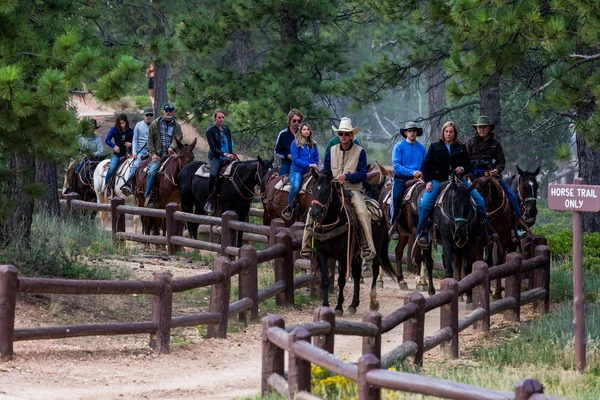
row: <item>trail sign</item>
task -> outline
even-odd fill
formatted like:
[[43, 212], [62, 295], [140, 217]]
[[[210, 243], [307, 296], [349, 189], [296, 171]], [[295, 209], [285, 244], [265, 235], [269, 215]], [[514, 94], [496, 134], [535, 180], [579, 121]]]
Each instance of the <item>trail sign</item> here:
[[585, 322], [584, 315], [585, 299], [584, 295], [582, 254], [583, 250], [582, 238], [583, 230], [583, 212], [600, 212], [600, 186], [582, 185], [582, 179], [577, 178], [572, 185], [548, 185], [548, 208], [553, 210], [566, 211], [573, 211], [573, 257], [574, 321], [575, 357], [577, 370], [581, 372], [586, 368], [586, 362]]
[[554, 210], [564, 210], [582, 212], [596, 212], [600, 211], [600, 186], [590, 185], [581, 185], [557, 184], [548, 186], [548, 208]]

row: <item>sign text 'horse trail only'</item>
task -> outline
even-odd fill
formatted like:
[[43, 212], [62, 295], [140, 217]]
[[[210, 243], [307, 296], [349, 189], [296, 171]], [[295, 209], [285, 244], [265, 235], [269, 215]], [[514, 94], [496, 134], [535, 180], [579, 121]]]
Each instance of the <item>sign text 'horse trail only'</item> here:
[[565, 210], [583, 212], [596, 212], [600, 211], [600, 186], [590, 185], [571, 185], [567, 184], [561, 185], [549, 185], [548, 190], [548, 208], [554, 210]]

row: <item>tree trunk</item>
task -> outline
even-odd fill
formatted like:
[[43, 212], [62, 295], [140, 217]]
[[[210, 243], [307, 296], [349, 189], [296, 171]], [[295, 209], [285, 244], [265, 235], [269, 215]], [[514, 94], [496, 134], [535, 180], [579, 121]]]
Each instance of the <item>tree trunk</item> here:
[[445, 81], [446, 75], [441, 66], [441, 62], [428, 69], [427, 73], [428, 81], [428, 90], [429, 122], [430, 127], [429, 136], [422, 139], [422, 141], [435, 141], [440, 135], [443, 124], [443, 115], [436, 115], [440, 110], [444, 108], [446, 104], [445, 91]]
[[155, 116], [159, 116], [162, 115], [162, 110], [164, 106], [168, 101], [167, 85], [167, 81], [169, 66], [168, 64], [161, 64], [159, 65], [155, 65], [155, 80], [154, 84], [155, 96]]
[[495, 124], [495, 128], [494, 131], [496, 138], [500, 140], [502, 134], [501, 127], [501, 114], [500, 91], [500, 79], [499, 79], [501, 72], [498, 72], [495, 76], [491, 78], [487, 86], [483, 87], [480, 91], [480, 114], [490, 117], [491, 122]]
[[254, 52], [250, 44], [250, 32], [242, 30], [234, 33], [233, 36], [234, 41], [233, 44], [235, 53], [234, 57], [236, 61], [235, 64], [237, 70], [242, 73], [247, 73], [252, 62], [254, 58]]
[[42, 198], [35, 200], [35, 206], [37, 211], [44, 211], [50, 215], [57, 216], [60, 214], [60, 206], [58, 193], [57, 172], [57, 166], [56, 161], [37, 158], [35, 161], [35, 182], [45, 185], [46, 193]]
[[[577, 150], [579, 161], [579, 177], [583, 180], [583, 184], [588, 185], [600, 185], [600, 174], [597, 173], [600, 171], [600, 152], [587, 144], [586, 142], [584, 133], [580, 132], [576, 133], [577, 146]], [[583, 226], [584, 232], [592, 233], [593, 232], [600, 232], [600, 212], [590, 212], [586, 213], [583, 213]]]
[[10, 168], [14, 175], [7, 186], [7, 199], [9, 203], [10, 211], [0, 227], [0, 244], [3, 246], [14, 240], [18, 240], [22, 239], [23, 243], [27, 243], [30, 236], [33, 212], [33, 198], [26, 194], [25, 190], [27, 185], [33, 184], [35, 172], [31, 155], [27, 154], [12, 154], [10, 162]]
[[292, 16], [292, 11], [286, 8], [282, 8], [280, 11], [280, 36], [281, 44], [285, 46], [287, 44], [291, 42], [297, 42], [298, 36], [297, 19]]

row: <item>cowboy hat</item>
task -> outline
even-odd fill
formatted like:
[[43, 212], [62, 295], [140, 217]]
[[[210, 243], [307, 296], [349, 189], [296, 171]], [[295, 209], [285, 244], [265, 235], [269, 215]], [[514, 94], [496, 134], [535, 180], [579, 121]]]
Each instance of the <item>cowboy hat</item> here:
[[479, 126], [491, 126], [492, 131], [495, 127], [495, 124], [491, 123], [489, 117], [483, 115], [478, 117], [476, 124], [473, 124], [474, 129], [475, 128]]
[[84, 120], [90, 127], [92, 126], [94, 127], [94, 131], [100, 128], [102, 126], [98, 125], [98, 124], [96, 119], [89, 118], [85, 117]]
[[352, 127], [351, 119], [347, 117], [343, 117], [340, 122], [339, 127], [332, 126], [333, 131], [337, 133], [338, 132], [352, 132], [355, 136], [358, 132], [360, 127]]
[[423, 129], [417, 126], [418, 125], [414, 122], [410, 121], [405, 124], [405, 128], [401, 128], [400, 131], [401, 134], [405, 139], [407, 136], [405, 132], [410, 129], [415, 129], [417, 132], [417, 136], [421, 136], [423, 133]]

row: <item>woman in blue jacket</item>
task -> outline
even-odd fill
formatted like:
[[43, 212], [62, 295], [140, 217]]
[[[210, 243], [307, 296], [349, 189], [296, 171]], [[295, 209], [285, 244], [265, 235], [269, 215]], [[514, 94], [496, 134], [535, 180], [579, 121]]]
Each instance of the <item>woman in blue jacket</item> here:
[[295, 200], [301, 186], [303, 175], [312, 168], [318, 168], [319, 158], [317, 143], [314, 141], [311, 127], [306, 123], [302, 123], [298, 129], [300, 133], [292, 143], [290, 148], [292, 160], [290, 175], [291, 188], [288, 199], [288, 207], [282, 211], [282, 215], [286, 220], [291, 220], [293, 215], [293, 209], [292, 204]]

